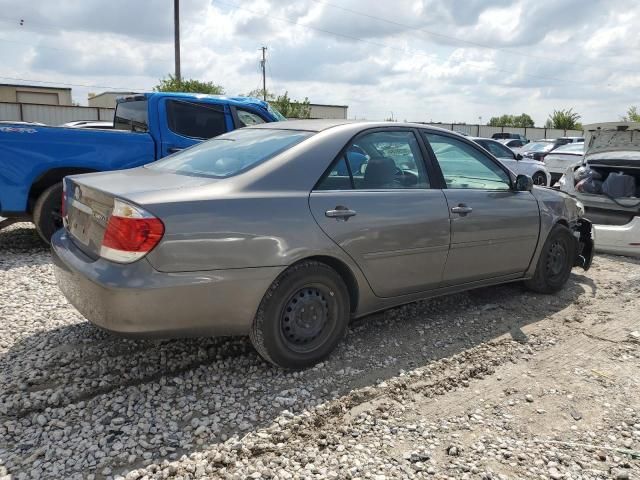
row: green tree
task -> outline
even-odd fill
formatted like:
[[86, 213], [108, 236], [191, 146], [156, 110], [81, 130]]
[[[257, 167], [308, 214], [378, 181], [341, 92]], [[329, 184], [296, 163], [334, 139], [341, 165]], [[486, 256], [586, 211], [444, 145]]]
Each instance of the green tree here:
[[[302, 101], [290, 99], [287, 90], [281, 95], [275, 95], [267, 90], [266, 98], [269, 104], [271, 105], [283, 115], [288, 118], [293, 118], [306, 119], [310, 118], [311, 110], [309, 98], [305, 97]], [[246, 96], [263, 99], [263, 89], [255, 89], [247, 94]]]
[[506, 114], [499, 117], [491, 117], [488, 123], [489, 126], [496, 126], [519, 127], [533, 127], [534, 123], [533, 119], [527, 113], [523, 113], [520, 115], [512, 115]]
[[630, 106], [627, 111], [627, 115], [622, 118], [623, 121], [638, 122], [640, 122], [640, 114], [638, 111], [636, 106]]
[[[582, 117], [576, 112], [574, 112], [571, 108], [567, 110], [555, 110], [549, 117], [545, 125], [546, 128], [565, 129], [583, 129], [581, 124], [578, 120]], [[551, 124], [551, 127], [546, 126]]]
[[191, 79], [181, 79], [179, 82], [173, 75], [169, 74], [168, 77], [160, 80], [153, 90], [159, 92], [183, 92], [207, 94], [224, 94], [224, 88], [211, 82], [207, 82]]

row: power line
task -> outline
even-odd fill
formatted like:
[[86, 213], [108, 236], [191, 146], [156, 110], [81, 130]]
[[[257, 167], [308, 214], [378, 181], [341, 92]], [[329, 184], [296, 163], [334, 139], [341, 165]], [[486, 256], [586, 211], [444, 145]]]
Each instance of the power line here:
[[[570, 61], [563, 59], [556, 59], [545, 56], [519, 52], [511, 50], [505, 47], [497, 47], [482, 43], [463, 39], [418, 27], [413, 26], [392, 20], [388, 19], [338, 5], [322, 0], [311, 0], [316, 3], [327, 6], [354, 14], [389, 24], [401, 27], [433, 36], [480, 48], [492, 50], [511, 55], [521, 57], [527, 57], [566, 64], [581, 66], [593, 67], [593, 65], [583, 62]], [[618, 71], [622, 70], [631, 73], [637, 73], [635, 71], [619, 68], [617, 68]]]
[[148, 88], [121, 87], [99, 85], [79, 84], [68, 83], [60, 82], [44, 81], [24, 78], [12, 77], [0, 76], [0, 79], [7, 80], [19, 81], [32, 83], [36, 83], [57, 85], [72, 86], [76, 87], [99, 88], [103, 89], [124, 90], [129, 90], [148, 91]]
[[[226, 5], [233, 8], [269, 18], [279, 21], [288, 23], [319, 32], [373, 45], [380, 48], [385, 48], [398, 51], [412, 56], [433, 57], [432, 55], [420, 50], [411, 50], [365, 39], [346, 34], [335, 32], [305, 24], [286, 18], [278, 17], [242, 7], [238, 5], [218, 0], [215, 3]], [[516, 72], [495, 67], [487, 66], [486, 69], [491, 70], [534, 78], [554, 81], [583, 86], [588, 85], [583, 82], [574, 81], [566, 79], [520, 72]]]

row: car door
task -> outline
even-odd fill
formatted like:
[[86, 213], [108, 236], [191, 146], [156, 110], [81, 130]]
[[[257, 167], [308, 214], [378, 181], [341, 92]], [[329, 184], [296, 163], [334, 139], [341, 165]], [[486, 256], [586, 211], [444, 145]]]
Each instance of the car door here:
[[213, 101], [199, 102], [185, 99], [171, 98], [163, 98], [159, 105], [160, 124], [162, 124], [160, 153], [162, 157], [181, 150], [207, 139], [217, 136], [233, 129], [233, 124], [227, 105]]
[[310, 194], [310, 207], [314, 217], [324, 232], [350, 256], [362, 270], [375, 294], [381, 297], [390, 297], [427, 290], [440, 286], [449, 247], [450, 230], [447, 203], [441, 188], [433, 188], [430, 179], [434, 174], [433, 166], [425, 164], [422, 145], [413, 129], [367, 129], [348, 144]]
[[509, 173], [492, 158], [472, 143], [443, 133], [424, 132], [424, 137], [442, 173], [446, 187], [443, 191], [448, 205], [451, 222], [451, 246], [443, 277], [443, 285], [457, 284], [501, 276], [522, 274], [528, 267], [538, 241], [539, 227], [539, 210], [537, 202], [531, 192], [512, 190]]

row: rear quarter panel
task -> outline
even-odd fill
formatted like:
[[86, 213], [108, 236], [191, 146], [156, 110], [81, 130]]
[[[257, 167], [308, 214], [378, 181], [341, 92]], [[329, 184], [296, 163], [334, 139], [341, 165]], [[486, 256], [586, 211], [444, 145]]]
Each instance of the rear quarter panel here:
[[32, 126], [12, 126], [0, 126], [0, 205], [0, 212], [26, 212], [30, 187], [41, 175], [50, 170], [60, 168], [81, 168], [99, 171], [134, 167], [154, 160], [154, 142], [150, 134], [119, 131]]

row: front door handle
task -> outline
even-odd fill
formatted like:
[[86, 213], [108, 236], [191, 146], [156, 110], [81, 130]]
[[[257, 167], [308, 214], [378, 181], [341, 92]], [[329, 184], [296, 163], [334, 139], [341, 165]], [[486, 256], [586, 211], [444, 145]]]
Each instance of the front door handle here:
[[184, 149], [183, 148], [177, 147], [170, 147], [166, 150], [170, 153], [175, 153], [180, 151]]
[[451, 212], [459, 215], [464, 216], [472, 212], [473, 210], [472, 208], [464, 204], [458, 204], [460, 205], [451, 208]]
[[340, 205], [335, 207], [335, 209], [325, 211], [325, 217], [347, 220], [351, 217], [355, 216], [358, 213], [354, 210], [349, 209], [346, 207]]

